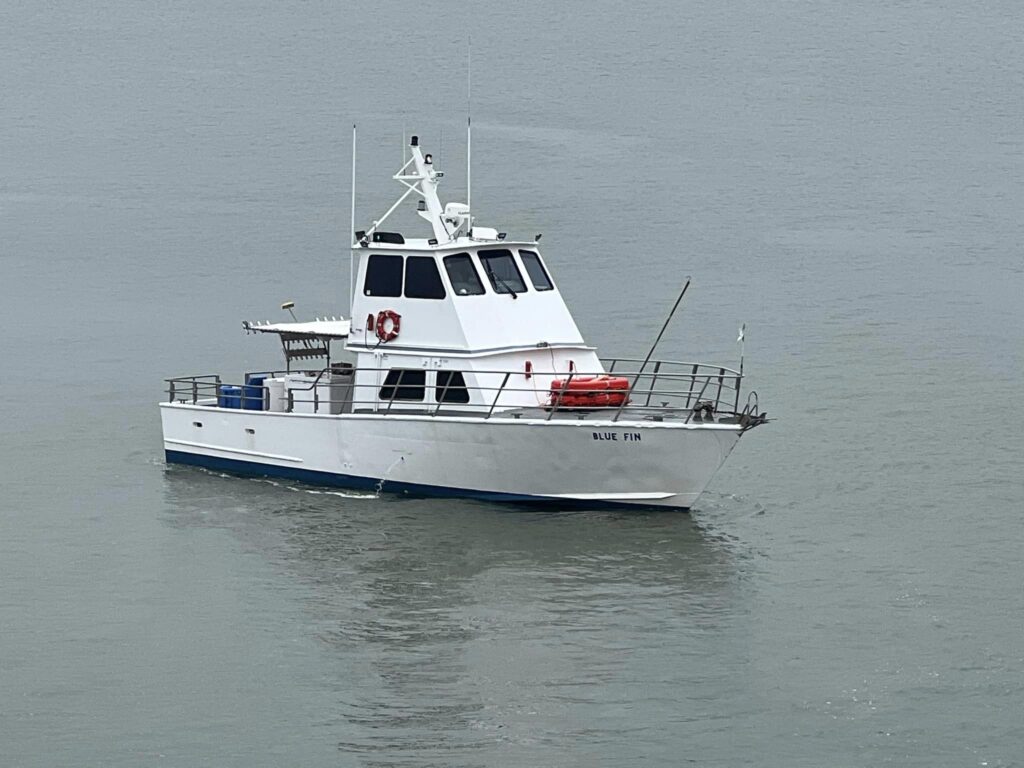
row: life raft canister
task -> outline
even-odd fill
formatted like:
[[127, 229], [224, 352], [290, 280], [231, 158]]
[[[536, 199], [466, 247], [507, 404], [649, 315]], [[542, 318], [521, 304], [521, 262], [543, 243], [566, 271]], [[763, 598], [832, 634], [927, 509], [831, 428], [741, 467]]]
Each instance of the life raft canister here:
[[611, 407], [618, 407], [626, 403], [630, 386], [627, 378], [603, 375], [594, 377], [575, 377], [567, 380], [559, 379], [552, 380], [548, 406], [576, 409]]
[[401, 316], [393, 310], [388, 309], [379, 312], [376, 318], [376, 335], [381, 342], [387, 343], [398, 337], [400, 332]]

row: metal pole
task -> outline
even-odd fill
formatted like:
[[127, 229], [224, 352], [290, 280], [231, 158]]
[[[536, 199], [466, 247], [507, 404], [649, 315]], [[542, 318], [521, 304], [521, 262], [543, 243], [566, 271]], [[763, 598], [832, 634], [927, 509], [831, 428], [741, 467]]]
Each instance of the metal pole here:
[[655, 363], [654, 372], [650, 386], [650, 390], [648, 391], [645, 406], [646, 407], [650, 405], [651, 398], [653, 395], [657, 378], [662, 362], [657, 360]]
[[739, 329], [738, 340], [740, 344], [740, 359], [739, 372], [735, 382], [736, 388], [736, 393], [734, 410], [738, 413], [738, 405], [740, 397], [740, 390], [742, 381], [744, 366], [745, 340], [745, 323], [743, 323]]
[[349, 294], [349, 313], [351, 318], [353, 304], [354, 268], [355, 252], [354, 250], [357, 246], [355, 235], [356, 197], [356, 125], [353, 123], [352, 134], [351, 201], [350, 236], [351, 247], [350, 250], [350, 271]]
[[387, 408], [385, 411], [385, 415], [389, 414], [393, 403], [401, 386], [406, 370], [404, 369], [399, 371], [399, 375], [396, 383], [392, 391], [389, 399]]
[[563, 399], [564, 393], [568, 391], [570, 383], [575, 375], [575, 371], [569, 373], [568, 377], [558, 391], [557, 396], [550, 410], [546, 420], [550, 421], [554, 414], [560, 407]]
[[[432, 415], [436, 416], [445, 400], [452, 377], [452, 371], [448, 371], [448, 377], [445, 382], [441, 395], [437, 400], [438, 400], [436, 408], [434, 410]], [[437, 375], [442, 371], [437, 371]], [[436, 385], [435, 387], [435, 397], [436, 395]], [[436, 384], [436, 377], [435, 379], [435, 386]]]
[[490, 418], [511, 375], [511, 372], [506, 372], [501, 386], [496, 394], [494, 399], [487, 414], [486, 419]]
[[687, 277], [686, 283], [683, 287], [661, 329], [653, 345], [645, 358], [637, 376], [637, 380], [643, 372], [654, 353], [656, 348], [689, 287], [691, 283], [691, 278]]
[[615, 415], [612, 421], [617, 421], [621, 415], [623, 409], [630, 400], [634, 390], [648, 363], [655, 352], [656, 348], [681, 302], [687, 291], [691, 283], [691, 278], [687, 277], [686, 281], [659, 333], [635, 377]]

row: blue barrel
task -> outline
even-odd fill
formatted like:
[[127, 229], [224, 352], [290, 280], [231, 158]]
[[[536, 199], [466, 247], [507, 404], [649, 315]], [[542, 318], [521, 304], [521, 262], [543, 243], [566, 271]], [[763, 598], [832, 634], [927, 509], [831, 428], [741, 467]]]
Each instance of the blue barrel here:
[[218, 393], [218, 407], [224, 408], [241, 409], [242, 387], [226, 385], [220, 385]]
[[242, 389], [241, 408], [247, 410], [264, 410], [264, 380], [268, 377], [264, 374], [248, 376], [246, 384]]

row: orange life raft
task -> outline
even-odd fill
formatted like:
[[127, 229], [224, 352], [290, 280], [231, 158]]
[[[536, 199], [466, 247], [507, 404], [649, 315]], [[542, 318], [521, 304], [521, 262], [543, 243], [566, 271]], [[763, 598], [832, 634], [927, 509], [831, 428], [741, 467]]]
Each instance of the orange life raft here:
[[558, 379], [551, 382], [548, 407], [553, 407], [577, 409], [619, 407], [626, 402], [630, 386], [627, 378], [604, 375], [593, 377], [574, 377], [568, 380]]

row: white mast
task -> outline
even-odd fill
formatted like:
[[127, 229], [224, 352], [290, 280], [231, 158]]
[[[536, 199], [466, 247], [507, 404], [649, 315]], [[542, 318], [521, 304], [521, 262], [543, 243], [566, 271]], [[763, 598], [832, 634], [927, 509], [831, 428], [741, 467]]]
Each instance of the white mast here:
[[417, 210], [418, 215], [430, 223], [436, 244], [450, 242], [460, 236], [469, 234], [471, 220], [468, 204], [450, 203], [443, 207], [437, 193], [438, 184], [444, 174], [434, 168], [432, 154], [422, 152], [417, 135], [412, 135], [409, 142], [411, 155], [401, 168], [392, 178], [402, 184], [407, 189], [391, 207], [364, 232], [353, 233], [353, 249], [359, 248], [371, 241], [373, 235], [400, 205], [412, 194], [422, 198]]
[[[418, 190], [424, 200], [426, 211], [418, 211], [419, 215], [430, 223], [433, 229], [435, 238], [439, 241], [448, 241], [452, 236], [444, 221], [444, 213], [437, 192], [439, 174], [433, 168], [432, 157], [429, 153], [424, 155], [418, 143], [418, 137], [413, 136], [411, 140], [411, 147], [412, 161], [416, 170], [416, 175], [405, 176], [404, 179], [415, 179], [418, 183]], [[400, 181], [404, 178], [400, 176], [396, 176]]]

